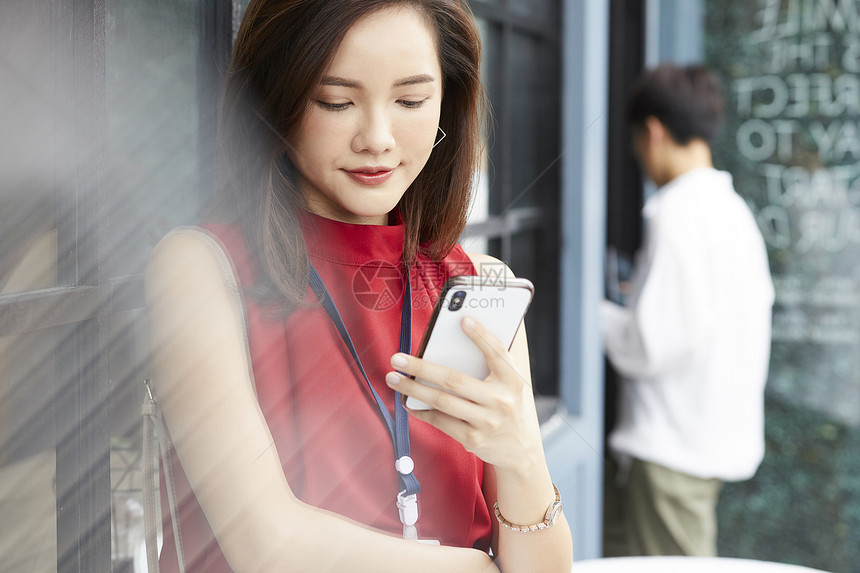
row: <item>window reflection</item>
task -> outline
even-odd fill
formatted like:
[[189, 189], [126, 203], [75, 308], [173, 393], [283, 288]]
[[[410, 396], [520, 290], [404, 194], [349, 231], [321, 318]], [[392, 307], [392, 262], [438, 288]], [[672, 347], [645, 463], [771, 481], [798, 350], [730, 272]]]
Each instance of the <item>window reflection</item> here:
[[4, 205], [0, 211], [0, 282], [0, 293], [5, 294], [50, 287], [57, 284], [57, 233], [54, 227], [53, 202], [49, 189], [42, 188], [34, 189], [14, 184], [4, 190], [0, 189], [0, 204]]
[[0, 84], [2, 91], [2, 105], [0, 109], [0, 191], [0, 293], [6, 294], [56, 285], [56, 235], [54, 227], [53, 179], [54, 167], [51, 144], [55, 134], [53, 64], [50, 48], [50, 3], [43, 0], [16, 0], [0, 6]]
[[4, 526], [0, 541], [0, 563], [5, 571], [44, 573], [55, 573], [57, 566], [56, 494], [55, 489], [56, 465], [56, 403], [58, 396], [55, 356], [61, 333], [39, 331], [0, 338], [0, 513]]
[[766, 415], [767, 455], [754, 480], [727, 487], [721, 503], [721, 549], [725, 554], [796, 563], [830, 571], [849, 571], [860, 554], [860, 491], [856, 484], [860, 435], [860, 352], [860, 275], [857, 271], [860, 228], [858, 120], [860, 116], [860, 82], [857, 77], [860, 31], [853, 3], [807, 2], [730, 2], [707, 0], [705, 7], [705, 58], [722, 76], [727, 97], [726, 124], [715, 146], [715, 160], [734, 175], [735, 186], [757, 218], [767, 245], [776, 293]]
[[107, 3], [106, 24], [108, 139], [111, 170], [110, 220], [115, 223], [111, 228], [108, 267], [112, 276], [141, 274], [152, 246], [173, 226], [194, 222], [201, 197], [198, 150], [199, 108], [197, 101], [197, 73], [199, 42], [199, 9], [196, 2], [163, 2], [132, 0], [112, 0]]

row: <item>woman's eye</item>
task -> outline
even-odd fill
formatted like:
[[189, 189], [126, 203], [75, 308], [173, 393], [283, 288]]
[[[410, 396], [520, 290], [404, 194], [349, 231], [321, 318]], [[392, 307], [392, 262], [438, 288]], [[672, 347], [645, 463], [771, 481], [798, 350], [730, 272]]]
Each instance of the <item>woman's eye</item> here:
[[329, 111], [342, 111], [347, 109], [351, 104], [350, 102], [340, 103], [334, 103], [318, 100], [317, 104], [322, 108]]
[[410, 100], [402, 99], [397, 101], [404, 107], [412, 109], [419, 108], [428, 100], [426, 98], [421, 100]]

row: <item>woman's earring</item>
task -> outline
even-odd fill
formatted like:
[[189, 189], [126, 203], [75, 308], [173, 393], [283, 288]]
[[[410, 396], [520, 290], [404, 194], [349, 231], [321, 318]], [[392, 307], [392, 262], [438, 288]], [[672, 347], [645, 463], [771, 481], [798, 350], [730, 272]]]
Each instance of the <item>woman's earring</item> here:
[[435, 142], [433, 146], [434, 149], [446, 136], [446, 134], [442, 129], [442, 128], [437, 126], [438, 131], [441, 133], [441, 137], [437, 140]]

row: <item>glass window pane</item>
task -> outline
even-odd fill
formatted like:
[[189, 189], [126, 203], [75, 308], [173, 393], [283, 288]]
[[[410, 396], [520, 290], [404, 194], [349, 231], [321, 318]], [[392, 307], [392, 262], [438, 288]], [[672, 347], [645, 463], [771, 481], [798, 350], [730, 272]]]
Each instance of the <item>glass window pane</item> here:
[[557, 12], [557, 9], [555, 0], [508, 0], [508, 5], [511, 11], [538, 21], [550, 22], [553, 14]]
[[33, 332], [0, 338], [0, 511], [4, 527], [0, 528], [0, 561], [5, 571], [51, 573], [57, 570], [56, 459], [58, 399], [68, 387], [57, 383], [57, 364], [54, 359], [59, 343], [70, 333], [70, 329]]
[[54, 199], [54, 161], [51, 143], [59, 126], [55, 124], [56, 94], [51, 47], [51, 2], [44, 0], [14, 0], [0, 4], [0, 87], [3, 96], [0, 111], [0, 194], [0, 293], [16, 292], [57, 285], [57, 240]]
[[510, 60], [510, 101], [512, 108], [507, 115], [510, 121], [511, 169], [511, 208], [547, 206], [549, 198], [554, 197], [558, 182], [558, 116], [555, 112], [558, 108], [558, 71], [553, 66], [557, 59], [552, 53], [552, 47], [544, 40], [515, 32], [511, 35]]
[[144, 394], [144, 381], [148, 368], [148, 353], [144, 309], [113, 314], [110, 329], [110, 376], [113, 387], [111, 417], [111, 446], [110, 450], [112, 546], [113, 571], [145, 571], [145, 551], [143, 521], [143, 500], [142, 491], [144, 480], [142, 453], [142, 427], [141, 406]]
[[767, 243], [777, 296], [774, 312], [772, 358], [767, 392], [766, 433], [768, 452], [755, 480], [727, 487], [722, 501], [720, 548], [725, 554], [792, 562], [830, 571], [849, 571], [860, 557], [860, 490], [856, 486], [860, 457], [860, 351], [860, 185], [858, 123], [860, 119], [860, 30], [853, 2], [755, 2], [706, 0], [705, 60], [721, 74], [727, 96], [727, 121], [714, 149], [717, 164], [733, 174], [737, 191], [750, 203]]
[[543, 79], [539, 73], [538, 42], [529, 36], [515, 33], [510, 36], [510, 77], [511, 109], [508, 114], [512, 155], [511, 182], [511, 200], [516, 200], [516, 207], [535, 205], [537, 199], [533, 185], [542, 168], [539, 155], [540, 145], [539, 139], [545, 135], [540, 128], [541, 109], [547, 109], [541, 97], [547, 93], [542, 83]]
[[171, 1], [110, 0], [107, 4], [107, 81], [108, 137], [111, 170], [110, 217], [111, 224], [108, 268], [112, 276], [141, 273], [151, 248], [170, 227], [195, 221], [201, 197], [208, 191], [200, 189], [198, 136], [197, 73], [199, 42], [199, 3], [193, 0]]

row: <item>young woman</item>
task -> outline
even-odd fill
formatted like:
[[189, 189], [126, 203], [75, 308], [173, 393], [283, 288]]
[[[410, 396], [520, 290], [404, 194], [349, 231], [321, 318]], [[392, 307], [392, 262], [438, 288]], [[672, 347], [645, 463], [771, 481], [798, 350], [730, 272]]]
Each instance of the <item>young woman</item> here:
[[[258, 0], [250, 3], [241, 27], [228, 73], [221, 127], [224, 173], [216, 222], [172, 232], [154, 250], [146, 276], [155, 384], [175, 449], [181, 535], [188, 571], [496, 571], [570, 571], [571, 537], [544, 459], [530, 382], [525, 334], [521, 330], [510, 352], [476, 322], [462, 328], [485, 355], [492, 373], [482, 381], [410, 356], [427, 325], [442, 284], [451, 275], [476, 273], [493, 259], [466, 255], [455, 242], [464, 226], [481, 140], [480, 46], [472, 16], [458, 0]], [[162, 570], [176, 570], [173, 529], [166, 525]], [[434, 408], [405, 415], [400, 398], [413, 395]], [[458, 395], [419, 383], [408, 376], [418, 376]]]

